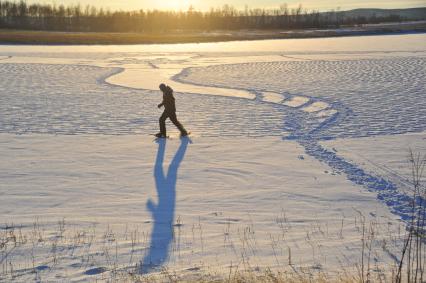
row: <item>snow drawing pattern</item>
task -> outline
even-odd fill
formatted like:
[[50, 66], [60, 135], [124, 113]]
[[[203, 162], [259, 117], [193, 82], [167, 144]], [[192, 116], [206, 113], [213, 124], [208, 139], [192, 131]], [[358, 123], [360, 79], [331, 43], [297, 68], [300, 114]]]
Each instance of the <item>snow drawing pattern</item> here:
[[[426, 94], [426, 80], [424, 76], [426, 59], [419, 57], [328, 61], [317, 60], [235, 64], [192, 68], [185, 69], [173, 79], [182, 83], [245, 90], [257, 95], [255, 100], [192, 94], [179, 95], [178, 108], [187, 116], [181, 116], [182, 122], [191, 126], [191, 131], [207, 136], [279, 136], [296, 141], [305, 148], [306, 153], [325, 163], [338, 172], [346, 174], [349, 180], [379, 194], [378, 198], [387, 204], [394, 213], [407, 221], [410, 197], [400, 192], [393, 182], [367, 172], [320, 145], [319, 141], [338, 138], [394, 134], [425, 131], [426, 127], [426, 99], [418, 99]], [[100, 134], [115, 135], [153, 132], [157, 127], [158, 112], [152, 107], [158, 103], [158, 92], [138, 90], [108, 84], [104, 80], [124, 70], [120, 68], [103, 68], [80, 65], [12, 64], [0, 64], [0, 88], [10, 90], [0, 97], [0, 133]], [[156, 66], [154, 59], [150, 64]]]
[[[156, 106], [161, 98], [158, 91], [137, 90], [103, 83], [106, 78], [123, 70], [119, 68], [103, 68], [88, 66], [66, 65], [30, 64], [0, 64], [0, 88], [9, 90], [0, 96], [0, 133], [27, 134], [35, 133], [40, 134], [92, 134], [115, 135], [151, 133], [157, 131], [159, 111]], [[234, 136], [238, 135], [261, 136], [270, 135], [281, 136], [282, 128], [282, 117], [286, 115], [285, 110], [267, 105], [261, 105], [255, 101], [213, 96], [202, 96], [194, 94], [179, 95], [177, 103], [178, 111], [186, 114], [178, 116], [183, 124], [191, 125], [191, 131], [195, 133], [203, 133], [203, 136]], [[252, 115], [241, 115], [243, 110]]]
[[[258, 101], [282, 105], [292, 112], [285, 121], [285, 130], [289, 134], [283, 139], [294, 139], [305, 148], [306, 153], [331, 167], [335, 171], [344, 173], [350, 181], [378, 194], [378, 199], [384, 202], [394, 214], [398, 215], [404, 220], [410, 220], [412, 197], [400, 192], [392, 181], [365, 171], [358, 166], [338, 156], [336, 152], [325, 149], [319, 141], [344, 137], [359, 137], [424, 131], [426, 127], [426, 99], [419, 100], [419, 97], [426, 96], [426, 80], [424, 76], [426, 59], [417, 58], [403, 58], [364, 60], [276, 62], [221, 65], [204, 68], [187, 68], [174, 79], [184, 83], [197, 83], [204, 80], [208, 86], [218, 87], [232, 85], [239, 87], [250, 87], [252, 92], [256, 93]], [[283, 89], [287, 92], [283, 94], [275, 92]], [[269, 86], [267, 90], [261, 88], [265, 85]]]

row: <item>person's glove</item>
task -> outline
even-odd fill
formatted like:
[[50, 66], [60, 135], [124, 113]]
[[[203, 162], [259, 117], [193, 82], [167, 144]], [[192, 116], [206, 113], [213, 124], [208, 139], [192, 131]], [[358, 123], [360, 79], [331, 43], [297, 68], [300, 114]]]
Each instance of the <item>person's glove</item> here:
[[158, 104], [158, 108], [161, 108], [162, 106], [162, 104]]

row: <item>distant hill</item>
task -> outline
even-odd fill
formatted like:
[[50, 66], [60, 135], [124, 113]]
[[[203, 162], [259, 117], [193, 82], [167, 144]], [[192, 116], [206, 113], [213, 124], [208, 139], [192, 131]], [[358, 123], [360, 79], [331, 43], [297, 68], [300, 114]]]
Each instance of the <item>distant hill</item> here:
[[344, 17], [352, 18], [363, 17], [369, 18], [372, 17], [383, 17], [398, 16], [405, 20], [426, 20], [426, 7], [419, 8], [397, 9], [371, 9], [367, 8], [361, 9], [357, 9], [339, 12], [344, 15]]

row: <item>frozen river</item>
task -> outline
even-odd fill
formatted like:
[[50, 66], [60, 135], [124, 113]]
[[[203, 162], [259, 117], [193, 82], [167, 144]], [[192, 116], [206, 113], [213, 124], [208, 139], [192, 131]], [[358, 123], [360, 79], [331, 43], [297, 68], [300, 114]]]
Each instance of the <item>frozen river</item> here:
[[[221, 272], [239, 261], [251, 261], [252, 267], [281, 269], [288, 265], [290, 250], [298, 268], [337, 273], [339, 268], [350, 270], [358, 263], [360, 235], [359, 216], [384, 225], [391, 236], [409, 218], [411, 195], [406, 156], [409, 147], [421, 152], [426, 152], [426, 34], [404, 35], [190, 44], [113, 46], [34, 46], [0, 45], [0, 224], [0, 232], [15, 222], [33, 228], [34, 217], [46, 222], [44, 241], [0, 254], [0, 281], [20, 276], [24, 281], [35, 274], [51, 280], [68, 279], [84, 281], [93, 276], [101, 280], [114, 268], [129, 270], [139, 263], [144, 271], [158, 271], [162, 265], [186, 273], [216, 265]], [[173, 139], [156, 145], [148, 134], [157, 132], [160, 112], [156, 106], [162, 100], [157, 86], [164, 81], [175, 89], [179, 119], [193, 134], [193, 145], [176, 138], [177, 131], [169, 126]], [[55, 242], [59, 255], [52, 256], [52, 239], [57, 239], [56, 222], [64, 217], [71, 224], [69, 239]], [[387, 234], [380, 234], [376, 245], [377, 265], [390, 267], [394, 259], [379, 243], [388, 240]], [[81, 243], [74, 238], [76, 228], [82, 231]], [[115, 264], [105, 254], [115, 249]], [[93, 232], [96, 225], [107, 231], [101, 235]], [[136, 248], [134, 235], [141, 233]], [[29, 253], [36, 254], [35, 259], [28, 260]], [[163, 172], [163, 163], [168, 164], [167, 173]]]
[[[276, 40], [196, 44], [114, 46], [0, 46], [2, 76], [1, 87], [11, 89], [2, 96], [0, 132], [71, 133], [96, 133], [111, 134], [152, 132], [156, 125], [151, 108], [157, 98], [154, 92], [144, 90], [157, 90], [160, 82], [171, 85], [179, 95], [179, 109], [188, 115], [186, 119], [193, 121], [193, 131], [206, 136], [229, 135], [285, 135], [290, 136], [315, 135], [317, 139], [365, 136], [423, 131], [426, 124], [425, 85], [426, 35], [398, 35], [315, 39]], [[248, 101], [211, 97], [199, 97], [198, 94], [244, 98]], [[246, 117], [232, 110], [240, 108], [251, 114]], [[200, 100], [195, 108], [188, 101]], [[25, 91], [30, 85], [33, 91], [29, 94]], [[138, 94], [137, 89], [143, 90], [144, 96]], [[284, 119], [290, 112], [292, 119]], [[103, 93], [110, 93], [106, 99]], [[249, 110], [254, 106], [258, 111]], [[63, 99], [51, 99], [58, 96]]]

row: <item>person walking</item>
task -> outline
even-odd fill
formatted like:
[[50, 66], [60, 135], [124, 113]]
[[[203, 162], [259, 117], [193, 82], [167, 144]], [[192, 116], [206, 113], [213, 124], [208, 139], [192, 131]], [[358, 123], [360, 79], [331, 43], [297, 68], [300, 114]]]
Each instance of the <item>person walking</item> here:
[[181, 137], [187, 136], [188, 133], [183, 126], [177, 119], [176, 112], [175, 99], [173, 95], [173, 90], [170, 86], [166, 86], [163, 82], [159, 87], [163, 94], [163, 99], [162, 103], [158, 104], [158, 108], [164, 107], [164, 111], [159, 119], [160, 132], [155, 135], [156, 137], [161, 138], [167, 138], [166, 131], [166, 126], [165, 122], [168, 117], [179, 130], [181, 134]]

